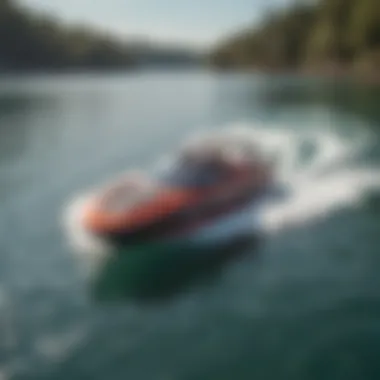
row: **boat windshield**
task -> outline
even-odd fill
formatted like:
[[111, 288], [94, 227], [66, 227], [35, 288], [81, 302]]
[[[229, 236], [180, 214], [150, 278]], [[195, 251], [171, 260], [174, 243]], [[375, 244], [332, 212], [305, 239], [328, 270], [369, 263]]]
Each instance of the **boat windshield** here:
[[222, 180], [226, 174], [226, 169], [221, 166], [214, 163], [204, 163], [184, 162], [180, 162], [166, 172], [163, 177], [163, 181], [166, 185], [178, 187], [183, 187], [202, 188], [212, 186], [216, 184]]

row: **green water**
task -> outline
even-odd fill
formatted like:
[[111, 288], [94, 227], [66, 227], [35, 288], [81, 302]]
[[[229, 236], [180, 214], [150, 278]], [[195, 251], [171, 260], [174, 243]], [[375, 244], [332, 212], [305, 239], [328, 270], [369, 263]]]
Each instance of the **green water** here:
[[359, 203], [326, 214], [324, 218], [282, 229], [262, 240], [259, 245], [229, 247], [228, 260], [190, 260], [191, 253], [182, 251], [182, 257], [172, 253], [173, 260], [133, 264], [122, 259], [108, 263], [98, 277], [90, 280], [83, 269], [82, 260], [77, 258], [68, 245], [60, 220], [65, 204], [75, 195], [133, 166], [145, 167], [195, 131], [245, 122], [253, 128], [256, 124], [299, 133], [327, 129], [339, 136], [350, 138], [350, 134], [371, 133], [372, 142], [355, 160], [365, 167], [379, 167], [380, 149], [377, 142], [380, 132], [379, 90], [370, 87], [336, 84], [313, 79], [243, 75], [225, 76], [201, 72], [152, 73], [134, 74], [2, 78], [0, 82], [0, 309], [1, 313], [0, 372], [7, 379], [139, 379], [143, 380], [280, 379], [380, 379], [380, 280], [378, 275], [380, 260], [380, 203], [376, 191], [361, 195]]

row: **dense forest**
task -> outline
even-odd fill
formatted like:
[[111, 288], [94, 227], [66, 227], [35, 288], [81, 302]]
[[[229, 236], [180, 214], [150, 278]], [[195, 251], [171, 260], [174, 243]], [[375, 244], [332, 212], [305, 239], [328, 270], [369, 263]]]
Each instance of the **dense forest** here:
[[114, 37], [90, 28], [81, 26], [75, 27], [69, 27], [64, 25], [50, 16], [41, 15], [24, 8], [13, 0], [0, 0], [0, 71], [15, 70], [34, 70], [89, 69], [122, 68], [140, 66], [147, 62], [152, 62], [172, 64], [184, 64], [196, 61], [197, 57], [190, 52], [173, 49], [160, 49], [123, 42]]
[[236, 35], [219, 45], [211, 54], [211, 64], [221, 68], [265, 68], [271, 70], [297, 69], [336, 70], [362, 73], [375, 72], [380, 69], [380, 0], [320, 0], [312, 2], [299, 1], [288, 8], [275, 11], [268, 15], [258, 26], [250, 28]]

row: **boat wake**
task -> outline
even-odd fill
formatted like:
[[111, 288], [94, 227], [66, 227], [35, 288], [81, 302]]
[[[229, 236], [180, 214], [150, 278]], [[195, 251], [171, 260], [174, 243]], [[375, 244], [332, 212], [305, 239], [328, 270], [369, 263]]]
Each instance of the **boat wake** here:
[[[232, 141], [238, 140], [257, 145], [275, 161], [277, 183], [280, 188], [286, 189], [285, 195], [277, 198], [269, 198], [253, 209], [247, 210], [239, 223], [226, 223], [224, 227], [218, 229], [223, 237], [238, 233], [237, 229], [251, 229], [252, 233], [273, 234], [288, 228], [294, 228], [323, 218], [340, 209], [357, 206], [369, 192], [380, 188], [380, 170], [375, 167], [371, 168], [366, 164], [359, 164], [374, 142], [373, 138], [362, 129], [358, 129], [356, 136], [345, 137], [331, 128], [303, 131], [288, 129], [284, 126], [272, 127], [248, 124], [231, 126], [217, 133]], [[65, 224], [75, 251], [102, 255], [112, 249], [96, 237], [90, 235], [81, 228], [81, 211], [89, 197], [80, 197], [70, 204], [65, 213]], [[247, 217], [248, 210], [251, 214]]]
[[278, 202], [264, 204], [260, 214], [261, 229], [263, 233], [274, 233], [289, 228], [293, 228], [322, 219], [341, 209], [359, 206], [369, 193], [380, 189], [380, 170], [376, 167], [369, 167], [368, 164], [360, 163], [365, 157], [374, 142], [373, 137], [362, 130], [355, 136], [351, 136], [347, 139], [330, 129], [320, 129], [315, 132], [286, 131], [274, 128], [251, 133], [262, 143], [274, 146], [279, 158], [278, 175], [279, 183], [287, 189], [287, 196]]

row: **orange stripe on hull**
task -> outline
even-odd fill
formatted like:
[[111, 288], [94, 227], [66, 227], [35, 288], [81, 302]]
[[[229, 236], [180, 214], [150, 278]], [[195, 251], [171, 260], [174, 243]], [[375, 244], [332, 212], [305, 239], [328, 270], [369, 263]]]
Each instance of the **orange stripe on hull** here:
[[133, 229], [155, 221], [180, 209], [184, 206], [196, 202], [199, 197], [197, 193], [185, 191], [166, 191], [141, 205], [138, 205], [127, 211], [115, 213], [111, 213], [106, 210], [102, 209], [100, 202], [96, 200], [90, 204], [84, 215], [84, 225], [92, 231], [101, 233], [108, 232], [114, 232], [127, 229]]

